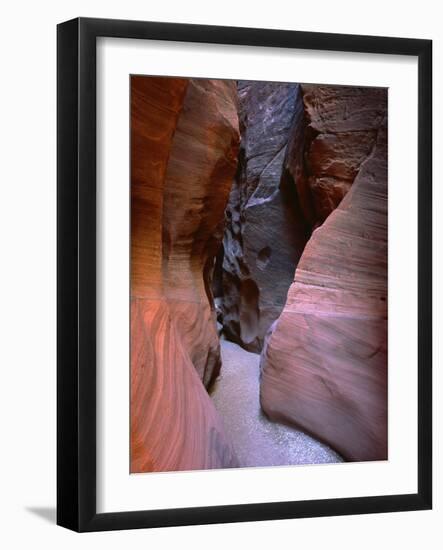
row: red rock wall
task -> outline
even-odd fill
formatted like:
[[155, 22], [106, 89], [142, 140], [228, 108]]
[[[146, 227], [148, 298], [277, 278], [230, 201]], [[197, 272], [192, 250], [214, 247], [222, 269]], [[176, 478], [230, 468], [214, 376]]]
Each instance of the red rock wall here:
[[[326, 193], [332, 205], [336, 186], [356, 175], [352, 188], [336, 209], [312, 235], [299, 262], [284, 310], [268, 336], [262, 355], [261, 405], [271, 419], [296, 425], [329, 444], [349, 460], [381, 460], [387, 458], [387, 150], [386, 127], [387, 94], [385, 90], [350, 91], [340, 100], [335, 92], [312, 86], [305, 93], [305, 101], [311, 121], [319, 133], [312, 141], [307, 155], [312, 176], [307, 180], [313, 191], [321, 178], [333, 178], [333, 185], [327, 188]], [[319, 203], [314, 202], [313, 219], [322, 211], [315, 208], [328, 202], [324, 199]], [[372, 149], [366, 150], [373, 139]]]
[[[319, 227], [338, 205], [349, 190], [361, 166], [373, 149], [378, 129], [386, 113], [385, 90], [380, 88], [370, 88], [335, 86], [307, 85], [303, 84], [302, 89], [305, 117], [305, 127], [303, 133], [294, 134], [291, 142], [288, 147], [287, 166], [296, 185], [303, 215], [312, 228]], [[304, 155], [299, 155], [302, 147]]]
[[236, 462], [230, 443], [204, 386], [209, 386], [217, 375], [220, 367], [219, 347], [210, 287], [210, 278], [215, 254], [222, 236], [223, 215], [236, 165], [239, 139], [235, 84], [226, 81], [141, 77], [131, 79], [131, 138], [132, 142], [131, 201], [131, 472], [204, 469], [235, 466]]

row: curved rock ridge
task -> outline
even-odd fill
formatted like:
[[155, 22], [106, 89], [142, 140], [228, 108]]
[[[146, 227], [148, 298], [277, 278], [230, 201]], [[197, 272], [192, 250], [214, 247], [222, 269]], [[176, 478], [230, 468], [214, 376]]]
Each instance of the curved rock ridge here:
[[219, 318], [227, 338], [238, 343], [247, 350], [257, 352], [261, 350], [265, 334], [271, 324], [280, 314], [284, 305], [288, 289], [293, 279], [295, 268], [308, 236], [308, 232], [298, 206], [298, 201], [294, 184], [286, 177], [285, 164], [288, 142], [292, 134], [299, 132], [303, 125], [303, 105], [299, 85], [245, 81], [238, 84], [241, 145], [237, 174], [233, 184], [226, 212], [226, 226], [223, 243], [224, 252], [218, 260], [222, 265], [216, 284], [219, 306]]
[[204, 469], [235, 466], [237, 462], [230, 443], [204, 386], [210, 387], [220, 368], [220, 351], [211, 291], [211, 276], [214, 257], [222, 237], [223, 215], [237, 163], [239, 134], [235, 83], [227, 81], [142, 77], [131, 78], [131, 417], [131, 472]]
[[[135, 298], [131, 302], [131, 364], [132, 368], [131, 385], [131, 472], [154, 472], [235, 467], [238, 463], [231, 445], [225, 433], [223, 424], [195, 369], [181, 335], [180, 327], [166, 302], [161, 300], [147, 300]], [[188, 304], [183, 306], [183, 314], [186, 315]]]
[[[350, 191], [336, 209], [314, 233], [307, 244], [297, 268], [284, 310], [268, 335], [262, 355], [261, 404], [264, 411], [272, 419], [293, 424], [328, 444], [348, 460], [387, 460], [387, 153], [386, 118], [381, 121], [377, 114], [376, 144], [361, 166]], [[317, 127], [332, 133], [343, 128], [359, 132], [369, 113], [386, 113], [386, 91], [377, 92], [378, 102], [360, 94], [360, 105], [356, 99], [351, 121], [349, 111], [334, 104], [333, 119], [315, 118]], [[350, 162], [343, 162], [340, 169], [343, 173], [354, 166], [352, 155]], [[314, 115], [320, 111], [320, 106], [314, 102], [312, 108]]]
[[178, 117], [181, 111], [188, 84], [186, 79], [149, 78], [135, 76], [131, 77], [131, 295], [142, 294], [147, 297], [158, 298], [162, 296], [163, 287], [162, 278], [162, 234], [158, 229], [162, 227], [164, 182], [169, 156], [170, 144], [176, 128]]
[[[362, 164], [368, 157], [374, 146], [378, 129], [387, 113], [386, 89], [378, 88], [314, 85], [302, 84], [302, 91], [305, 116], [305, 131], [294, 134], [288, 146], [287, 167], [296, 185], [303, 215], [313, 229], [322, 224], [329, 215], [338, 205], [349, 190]], [[304, 155], [299, 155], [302, 147]]]
[[220, 371], [220, 346], [216, 327], [211, 282], [215, 256], [223, 238], [224, 213], [237, 163], [239, 140], [236, 82], [200, 79], [190, 80], [182, 111], [174, 134], [165, 179], [162, 227], [162, 278], [164, 294], [170, 302], [180, 304], [184, 301], [195, 306], [194, 313], [189, 312], [178, 319], [183, 337], [186, 341], [191, 358], [205, 385], [209, 387]]

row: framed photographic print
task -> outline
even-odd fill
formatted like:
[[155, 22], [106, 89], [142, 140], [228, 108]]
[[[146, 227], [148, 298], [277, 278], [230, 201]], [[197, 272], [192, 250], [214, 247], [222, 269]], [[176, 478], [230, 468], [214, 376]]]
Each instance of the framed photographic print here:
[[432, 503], [431, 270], [431, 170], [432, 42], [427, 40], [79, 18], [58, 25], [58, 524], [77, 531], [90, 531], [429, 509]]

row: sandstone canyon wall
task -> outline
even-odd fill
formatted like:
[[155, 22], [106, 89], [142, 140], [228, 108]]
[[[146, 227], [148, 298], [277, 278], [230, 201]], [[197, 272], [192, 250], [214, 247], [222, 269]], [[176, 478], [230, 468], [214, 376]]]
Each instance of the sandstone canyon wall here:
[[[315, 229], [302, 255], [282, 313], [267, 336], [262, 356], [261, 406], [270, 418], [297, 426], [327, 443], [349, 460], [382, 460], [387, 458], [387, 123], [387, 91], [382, 89], [337, 88], [322, 86], [303, 86], [306, 115], [305, 153], [302, 165], [298, 160], [289, 167], [293, 174], [304, 216]], [[342, 197], [353, 184], [343, 201]]]
[[260, 393], [261, 407], [270, 419], [297, 427], [324, 441], [349, 460], [385, 459], [387, 455], [387, 153], [386, 131], [387, 93], [382, 89], [257, 82], [235, 82], [199, 79], [131, 77], [131, 472], [228, 468], [239, 465], [230, 441], [207, 392], [220, 372], [220, 346], [216, 326], [216, 310], [224, 335], [249, 351], [262, 352]]
[[237, 162], [239, 138], [236, 87], [234, 82], [172, 78], [131, 77], [131, 406], [131, 472], [182, 470], [231, 467], [237, 464], [231, 445], [205, 388], [210, 386], [220, 370], [219, 344], [211, 291], [211, 277], [214, 257], [222, 237], [224, 212]]
[[[310, 85], [303, 84], [302, 89], [305, 114], [305, 126], [302, 132], [295, 134], [288, 147], [287, 167], [296, 185], [303, 215], [312, 229], [322, 224], [329, 215], [338, 205], [349, 190], [362, 164], [368, 157], [374, 146], [378, 130], [386, 114], [386, 91], [380, 88]], [[303, 148], [303, 156], [298, 153]]]
[[321, 225], [348, 192], [362, 164], [372, 151], [383, 114], [384, 91], [380, 89], [244, 81], [238, 83], [241, 142], [238, 167], [226, 211], [226, 228], [221, 252], [217, 261], [214, 286], [218, 308], [218, 317], [227, 338], [236, 342], [249, 351], [260, 352], [268, 329], [281, 313], [302, 251], [313, 230]]
[[249, 351], [261, 352], [264, 337], [269, 327], [282, 311], [289, 287], [293, 279], [295, 267], [306, 242], [309, 232], [299, 208], [296, 189], [286, 168], [288, 143], [292, 143], [292, 154], [296, 155], [302, 140], [297, 138], [304, 127], [303, 103], [299, 85], [262, 82], [239, 82], [238, 86], [241, 145], [238, 168], [231, 192], [226, 212], [226, 228], [223, 243], [223, 249], [216, 267], [216, 293], [219, 303], [219, 318], [227, 338], [236, 342]]

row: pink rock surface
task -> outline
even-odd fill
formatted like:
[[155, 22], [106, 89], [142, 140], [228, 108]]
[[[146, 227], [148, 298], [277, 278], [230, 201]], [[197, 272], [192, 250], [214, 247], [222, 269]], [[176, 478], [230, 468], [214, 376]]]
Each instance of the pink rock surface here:
[[[295, 181], [304, 217], [310, 224], [312, 228], [319, 226], [338, 205], [350, 188], [362, 164], [370, 154], [374, 146], [378, 128], [386, 115], [387, 104], [386, 89], [337, 86], [310, 85], [302, 84], [305, 118], [305, 129], [303, 133], [295, 134], [288, 150], [288, 167]], [[302, 163], [299, 152], [301, 146], [304, 150]]]
[[[220, 418], [200, 379], [188, 352], [187, 342], [183, 340], [180, 322], [165, 300], [148, 300], [133, 298], [131, 305], [131, 472], [144, 472], [190, 470], [233, 467], [237, 465], [237, 460]], [[182, 303], [182, 316], [196, 314], [192, 304]]]
[[228, 81], [141, 77], [132, 77], [131, 128], [132, 147], [131, 198], [131, 472], [199, 469], [234, 466], [236, 462], [231, 445], [204, 386], [210, 386], [220, 369], [220, 348], [216, 329], [210, 281], [214, 257], [222, 236], [223, 214], [236, 166], [239, 137], [235, 85]]
[[[387, 458], [387, 154], [386, 121], [373, 114], [386, 111], [386, 93], [378, 93], [366, 100], [363, 93], [346, 109], [334, 100], [329, 118], [315, 117], [324, 107], [314, 102], [309, 108], [316, 127], [338, 136], [338, 130], [359, 132], [371, 117], [376, 144], [363, 162], [350, 190], [337, 208], [313, 234], [302, 255], [283, 311], [268, 337], [262, 356], [261, 406], [270, 418], [297, 426], [328, 444], [349, 460], [382, 460]], [[333, 171], [341, 177], [355, 168], [361, 156], [358, 145], [348, 160], [336, 164]], [[321, 158], [316, 163], [324, 170], [332, 165]], [[326, 102], [330, 96], [326, 92], [320, 96]], [[334, 150], [342, 148], [335, 142]]]

